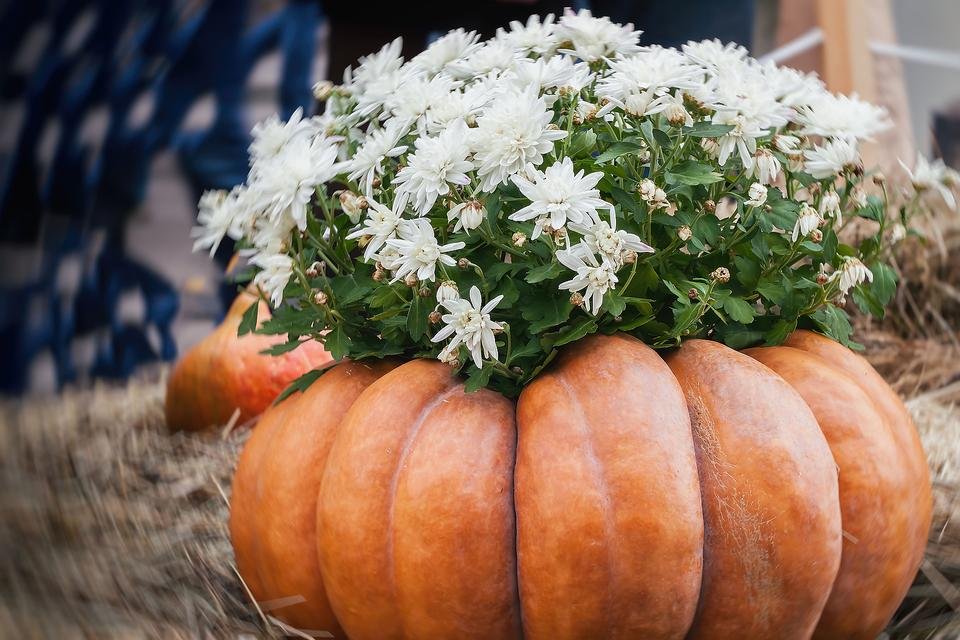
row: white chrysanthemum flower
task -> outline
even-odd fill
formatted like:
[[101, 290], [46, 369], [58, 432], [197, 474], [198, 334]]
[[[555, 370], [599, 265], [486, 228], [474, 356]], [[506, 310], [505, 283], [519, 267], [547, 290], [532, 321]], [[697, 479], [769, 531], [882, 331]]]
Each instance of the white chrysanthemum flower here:
[[547, 56], [555, 51], [559, 43], [555, 34], [555, 14], [549, 14], [545, 16], [542, 22], [539, 16], [535, 14], [528, 17], [526, 25], [516, 20], [509, 22], [510, 30], [506, 31], [498, 27], [496, 38], [507, 42], [516, 50], [524, 55], [534, 54], [538, 56]]
[[791, 241], [796, 242], [799, 237], [806, 237], [814, 230], [818, 228], [824, 222], [818, 211], [805, 202], [802, 203], [800, 211], [791, 236]]
[[368, 197], [368, 210], [363, 226], [347, 235], [346, 239], [368, 238], [364, 253], [364, 259], [368, 261], [383, 247], [388, 239], [395, 238], [401, 219], [399, 212], [386, 206]]
[[439, 359], [449, 362], [456, 358], [452, 357], [462, 344], [467, 347], [476, 366], [481, 369], [484, 359], [497, 360], [499, 356], [494, 333], [503, 330], [502, 325], [491, 320], [490, 314], [503, 298], [502, 294], [483, 304], [480, 291], [476, 286], [472, 286], [469, 293], [469, 299], [455, 298], [441, 301], [441, 305], [449, 312], [440, 318], [447, 325], [431, 338], [432, 342], [439, 342], [453, 336], [453, 340], [444, 349]]
[[804, 166], [808, 173], [817, 179], [825, 179], [837, 176], [846, 168], [855, 165], [860, 161], [856, 143], [848, 139], [836, 138], [826, 141], [821, 145], [803, 151], [805, 161]]
[[642, 32], [634, 30], [632, 23], [622, 26], [611, 22], [609, 18], [603, 17], [595, 18], [589, 10], [583, 8], [575, 14], [568, 8], [554, 31], [559, 44], [570, 43], [572, 48], [559, 49], [563, 52], [575, 55], [588, 62], [593, 62], [606, 58], [614, 58], [630, 54], [639, 50], [638, 40]]
[[891, 227], [890, 238], [890, 242], [894, 244], [898, 243], [904, 239], [907, 235], [907, 229], [902, 223], [898, 222]]
[[957, 184], [958, 180], [957, 173], [945, 165], [942, 159], [936, 159], [930, 163], [922, 154], [918, 153], [913, 170], [909, 169], [900, 159], [899, 162], [910, 178], [915, 189], [919, 192], [931, 189], [939, 193], [950, 209], [956, 209], [956, 199], [948, 184]]
[[616, 228], [616, 214], [611, 210], [609, 223], [602, 219], [587, 225], [571, 223], [570, 229], [582, 235], [582, 242], [575, 246], [574, 250], [587, 250], [591, 253], [599, 254], [617, 267], [624, 265], [624, 258], [631, 252], [636, 254], [654, 252], [653, 248], [642, 241], [639, 236]]
[[444, 196], [450, 193], [450, 184], [462, 186], [469, 184], [470, 179], [467, 174], [473, 169], [473, 164], [466, 159], [470, 153], [467, 136], [467, 128], [463, 121], [459, 121], [435, 137], [422, 137], [415, 140], [416, 151], [407, 157], [407, 165], [398, 172], [394, 182], [398, 186], [396, 193], [401, 210], [411, 198], [412, 206], [419, 215], [429, 214], [439, 196]]
[[468, 32], [461, 28], [450, 31], [430, 44], [427, 49], [416, 56], [411, 60], [410, 64], [433, 76], [441, 72], [450, 64], [461, 60], [469, 56], [481, 46], [478, 42], [480, 35], [473, 31]]
[[476, 118], [490, 101], [493, 95], [488, 84], [481, 83], [475, 83], [465, 88], [451, 91], [445, 96], [435, 101], [427, 112], [425, 117], [426, 131], [431, 135], [438, 134], [458, 120], [462, 120], [468, 123], [475, 123]]
[[465, 242], [454, 242], [439, 246], [433, 227], [427, 219], [420, 218], [415, 220], [401, 220], [397, 230], [398, 238], [387, 239], [386, 243], [397, 250], [400, 255], [394, 276], [394, 281], [401, 280], [409, 274], [415, 274], [420, 281], [434, 281], [437, 262], [450, 266], [456, 265], [456, 260], [446, 253], [464, 248]]
[[343, 170], [349, 172], [348, 179], [353, 180], [359, 180], [363, 187], [364, 196], [371, 197], [373, 193], [373, 183], [375, 178], [383, 172], [383, 162], [388, 158], [393, 158], [399, 156], [407, 150], [408, 146], [399, 144], [400, 140], [409, 132], [410, 123], [394, 118], [387, 122], [384, 128], [369, 132], [364, 142], [356, 152], [353, 158], [344, 163]]
[[478, 168], [477, 175], [482, 179], [481, 190], [491, 192], [499, 185], [505, 183], [513, 175], [531, 166], [539, 166], [543, 161], [543, 156], [552, 151], [554, 141], [567, 137], [567, 132], [549, 128], [553, 113], [547, 109], [544, 99], [533, 89], [520, 93], [510, 93], [494, 103], [477, 119], [477, 127], [472, 130], [472, 141], [475, 152], [475, 162]]
[[376, 253], [372, 257], [372, 261], [376, 263], [381, 267], [387, 271], [394, 272], [400, 264], [401, 258], [400, 252], [396, 248], [385, 245]]
[[250, 177], [250, 190], [255, 193], [266, 217], [275, 221], [288, 214], [300, 230], [306, 229], [307, 221], [307, 207], [317, 187], [332, 179], [339, 172], [336, 164], [338, 148], [323, 137], [312, 138], [298, 137], [288, 141], [279, 154], [269, 160], [261, 161]]
[[432, 78], [411, 78], [406, 80], [389, 95], [383, 102], [383, 111], [403, 121], [416, 123], [418, 128], [421, 132], [425, 130], [429, 111], [436, 105], [443, 105], [455, 86], [454, 81], [443, 75], [439, 75]]
[[507, 41], [490, 40], [464, 58], [448, 65], [449, 72], [456, 78], [467, 79], [492, 73], [502, 73], [513, 69], [522, 57], [520, 53]]
[[252, 141], [248, 149], [252, 167], [276, 157], [291, 140], [303, 138], [309, 139], [317, 135], [320, 129], [318, 118], [311, 118], [303, 119], [303, 108], [297, 108], [286, 122], [281, 121], [276, 113], [256, 124], [251, 131]]
[[832, 277], [839, 279], [839, 287], [841, 294], [845, 295], [854, 287], [866, 281], [873, 282], [873, 273], [857, 258], [849, 256], [843, 256], [843, 263], [838, 271], [835, 272]]
[[361, 89], [400, 69], [403, 63], [403, 59], [400, 54], [402, 49], [402, 38], [398, 37], [389, 43], [384, 45], [378, 52], [360, 58], [358, 67], [352, 71], [352, 80], [351, 85]]
[[771, 185], [776, 182], [782, 170], [781, 164], [774, 154], [766, 149], [758, 149], [754, 155], [754, 161], [753, 165], [747, 172], [747, 177], [752, 177], [756, 176], [759, 181], [766, 185]]
[[723, 44], [719, 39], [706, 39], [698, 42], [689, 41], [682, 46], [682, 51], [691, 60], [697, 64], [707, 68], [720, 69], [745, 64], [749, 52], [743, 47], [734, 43]]
[[890, 123], [886, 109], [859, 99], [856, 95], [850, 96], [822, 91], [810, 97], [809, 103], [797, 107], [797, 121], [801, 126], [800, 133], [806, 135], [849, 138], [857, 140], [870, 139], [876, 134], [888, 128]]
[[208, 190], [203, 193], [198, 203], [197, 225], [191, 231], [191, 235], [196, 238], [193, 245], [193, 251], [208, 250], [212, 258], [221, 242], [234, 224], [234, 212], [229, 199], [229, 194], [223, 190]]
[[453, 231], [455, 233], [463, 230], [468, 232], [479, 227], [483, 222], [487, 213], [486, 209], [480, 201], [476, 200], [471, 200], [454, 205], [448, 212], [448, 221], [456, 221]]
[[748, 193], [749, 197], [745, 204], [756, 207], [762, 206], [766, 202], [768, 194], [766, 186], [760, 182], [754, 182], [750, 187]]
[[812, 100], [826, 91], [823, 83], [815, 73], [806, 73], [787, 67], [778, 66], [772, 63], [767, 63], [760, 67], [767, 83], [774, 94], [782, 104], [794, 107], [807, 104]]
[[581, 90], [592, 82], [593, 77], [588, 64], [581, 62], [577, 62], [569, 56], [556, 55], [549, 58], [524, 59], [518, 62], [513, 71], [514, 75], [512, 81], [519, 90], [523, 90], [531, 86], [535, 86], [542, 90], [565, 87], [577, 92]]
[[572, 270], [576, 273], [575, 277], [560, 284], [559, 289], [576, 292], [586, 290], [583, 296], [585, 309], [594, 315], [598, 313], [602, 305], [603, 296], [617, 285], [618, 280], [615, 266], [605, 259], [598, 261], [594, 253], [587, 248], [575, 248], [556, 251], [556, 255], [561, 264]]
[[787, 156], [796, 156], [802, 154], [802, 150], [800, 148], [800, 138], [796, 136], [783, 134], [778, 134], [773, 137], [773, 146], [779, 151]]
[[536, 169], [531, 169], [532, 180], [520, 175], [514, 175], [512, 179], [522, 194], [532, 202], [508, 217], [512, 220], [523, 221], [538, 219], [531, 238], [535, 239], [541, 234], [543, 225], [548, 223], [554, 229], [559, 229], [565, 226], [568, 221], [584, 224], [598, 220], [597, 209], [604, 208], [612, 210], [613, 206], [600, 198], [600, 193], [596, 186], [603, 175], [602, 171], [585, 175], [583, 170], [575, 173], [573, 164], [569, 157], [565, 157], [560, 161], [550, 166], [543, 172]]
[[733, 129], [718, 139], [719, 148], [718, 155], [718, 161], [721, 166], [725, 165], [730, 156], [736, 151], [738, 154], [745, 169], [752, 171], [756, 149], [756, 140], [767, 133], [764, 129], [760, 128], [757, 123], [734, 111], [718, 111], [713, 116], [711, 121], [715, 124], [733, 125]]
[[690, 90], [703, 82], [703, 71], [676, 50], [653, 46], [627, 58], [609, 63], [610, 74], [597, 81], [596, 92], [598, 97], [609, 102], [597, 113], [601, 117], [617, 106], [635, 116], [658, 113], [673, 102], [663, 97], [673, 89]]
[[819, 212], [823, 218], [830, 217], [835, 218], [838, 225], [842, 225], [842, 219], [841, 200], [839, 195], [835, 190], [831, 189], [822, 194], [819, 206]]
[[254, 278], [253, 283], [262, 289], [269, 296], [274, 307], [279, 306], [283, 299], [283, 292], [293, 273], [293, 259], [285, 253], [258, 253], [251, 258], [250, 262], [261, 269]]

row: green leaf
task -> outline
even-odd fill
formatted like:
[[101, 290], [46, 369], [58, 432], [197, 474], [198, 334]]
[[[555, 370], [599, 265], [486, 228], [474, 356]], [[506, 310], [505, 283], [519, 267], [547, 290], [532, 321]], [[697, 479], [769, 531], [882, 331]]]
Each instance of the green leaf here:
[[351, 339], [345, 333], [342, 326], [338, 324], [330, 331], [325, 336], [323, 341], [325, 349], [329, 352], [335, 361], [340, 361], [348, 354], [352, 343]]
[[733, 130], [734, 125], [716, 124], [706, 121], [696, 123], [691, 127], [684, 127], [683, 132], [688, 136], [700, 138], [707, 138], [720, 137], [728, 133]]
[[606, 311], [612, 316], [621, 316], [626, 307], [626, 300], [615, 291], [610, 291], [604, 296], [602, 304], [602, 309]]
[[336, 276], [330, 280], [331, 289], [337, 306], [339, 308], [364, 299], [373, 287], [375, 282], [370, 278], [363, 278], [358, 280], [355, 274]]
[[536, 334], [567, 321], [573, 308], [567, 299], [553, 296], [544, 296], [530, 299], [524, 306], [521, 314], [524, 319], [530, 322], [529, 330], [531, 334]]
[[734, 321], [743, 324], [750, 324], [754, 320], [756, 313], [753, 307], [745, 301], [739, 298], [732, 296], [728, 296], [723, 299], [722, 306], [725, 313]]
[[558, 262], [555, 261], [530, 269], [525, 279], [527, 283], [534, 284], [545, 280], [557, 278], [563, 271], [563, 265]]
[[770, 330], [765, 333], [766, 345], [779, 345], [797, 328], [797, 319], [788, 319], [782, 318], [776, 322]]
[[642, 145], [636, 142], [626, 141], [622, 141], [612, 145], [605, 151], [594, 159], [599, 164], [605, 163], [624, 155], [636, 153], [644, 148]]
[[826, 305], [813, 313], [810, 317], [813, 322], [828, 336], [847, 346], [851, 344], [849, 339], [852, 334], [853, 330], [846, 312], [839, 308], [833, 305]]
[[418, 341], [425, 335], [428, 321], [427, 317], [430, 310], [430, 304], [423, 301], [426, 300], [415, 293], [409, 309], [406, 321], [407, 330], [413, 340]]
[[278, 356], [292, 351], [301, 345], [304, 341], [298, 339], [294, 339], [273, 345], [270, 347], [259, 352], [260, 354], [272, 356]]
[[474, 368], [467, 378], [464, 385], [464, 389], [466, 393], [472, 393], [487, 386], [493, 373], [493, 367], [492, 363], [487, 363], [480, 369]]
[[575, 133], [570, 143], [567, 153], [569, 156], [574, 157], [588, 154], [593, 150], [597, 142], [597, 135], [591, 130], [582, 130]]
[[259, 300], [255, 300], [244, 312], [239, 325], [237, 335], [241, 336], [252, 332], [256, 329], [258, 321], [258, 316]]
[[885, 308], [871, 291], [862, 286], [858, 286], [853, 291], [852, 297], [854, 301], [863, 313], [868, 313], [878, 318], [883, 318], [885, 314]]
[[692, 160], [687, 160], [674, 166], [665, 172], [665, 178], [668, 184], [683, 184], [691, 186], [712, 184], [721, 181], [723, 178], [720, 174], [714, 171], [712, 166]]
[[578, 324], [567, 327], [561, 331], [554, 345], [556, 347], [578, 340], [596, 331], [597, 327], [596, 318], [592, 317], [580, 321]]
[[881, 262], [876, 262], [870, 269], [874, 277], [872, 288], [873, 293], [880, 304], [886, 306], [892, 299], [895, 293], [898, 279], [895, 271], [888, 265]]
[[328, 369], [315, 369], [305, 373], [297, 378], [285, 388], [272, 404], [276, 405], [294, 393], [304, 391]]
[[737, 280], [747, 289], [754, 289], [760, 274], [760, 265], [756, 260], [746, 256], [740, 255], [734, 256], [734, 274]]

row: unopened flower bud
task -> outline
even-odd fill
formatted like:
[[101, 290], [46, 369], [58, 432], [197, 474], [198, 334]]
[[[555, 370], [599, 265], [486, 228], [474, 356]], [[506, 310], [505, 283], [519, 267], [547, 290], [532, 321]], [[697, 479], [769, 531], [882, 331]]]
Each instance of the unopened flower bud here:
[[384, 268], [378, 263], [375, 268], [375, 270], [372, 276], [373, 280], [377, 282], [382, 282], [386, 277], [386, 272]]
[[423, 298], [431, 297], [432, 293], [429, 287], [423, 285], [418, 291], [418, 295]]
[[471, 264], [470, 260], [466, 258], [461, 258], [457, 260], [457, 265], [461, 270], [466, 270], [470, 268]]
[[513, 366], [512, 368], [511, 366], [511, 371], [516, 374], [521, 375], [523, 374], [523, 370], [521, 367], [517, 366]]
[[577, 307], [581, 306], [585, 303], [583, 297], [579, 292], [575, 292], [571, 294], [569, 300], [570, 304]]
[[694, 288], [690, 288], [687, 293], [689, 299], [692, 300], [697, 300], [699, 297], [699, 292]]
[[525, 233], [518, 231], [512, 235], [512, 241], [514, 246], [518, 247], [522, 247], [527, 241], [527, 237]]
[[441, 303], [447, 300], [454, 300], [460, 298], [458, 286], [453, 280], [448, 280], [441, 283], [437, 289], [436, 296], [437, 302]]
[[637, 252], [631, 249], [628, 249], [622, 253], [621, 257], [623, 264], [628, 265], [634, 264], [637, 260], [638, 256]]
[[362, 213], [369, 206], [366, 197], [357, 195], [357, 194], [348, 190], [338, 192], [339, 201], [343, 210], [348, 216], [352, 223], [356, 224], [359, 220]]
[[714, 200], [709, 199], [704, 202], [704, 211], [711, 213], [715, 212], [716, 208], [716, 204]]
[[428, 316], [428, 320], [430, 324], [436, 324], [440, 323], [442, 316], [439, 311], [433, 310]]
[[403, 281], [405, 285], [411, 288], [418, 286], [419, 280], [415, 273], [410, 273], [405, 276]]
[[375, 177], [372, 181], [372, 187], [376, 188], [380, 186], [381, 186], [382, 182], [380, 177]]
[[316, 261], [307, 268], [305, 272], [305, 275], [310, 278], [316, 278], [325, 271], [325, 264], [318, 261]]
[[453, 367], [458, 367], [460, 363], [458, 357], [459, 349], [450, 350], [445, 348], [438, 355], [438, 360]]
[[823, 232], [819, 229], [813, 229], [810, 234], [810, 239], [814, 242], [819, 243], [823, 238]]
[[821, 272], [817, 274], [816, 279], [817, 284], [821, 285], [825, 285], [831, 279], [827, 273], [821, 271]]
[[312, 90], [314, 98], [320, 102], [327, 100], [334, 90], [334, 84], [328, 80], [323, 80], [313, 85]]
[[680, 240], [684, 242], [688, 241], [692, 236], [692, 231], [690, 227], [685, 224], [677, 229], [677, 235]]
[[876, 172], [872, 177], [874, 183], [878, 185], [882, 185], [885, 183], [886, 179], [884, 174], [880, 172]]
[[553, 230], [552, 235], [555, 241], [559, 243], [563, 241], [563, 239], [567, 237], [567, 230], [565, 227], [561, 227]]
[[729, 282], [731, 275], [729, 270], [725, 267], [720, 267], [711, 272], [710, 277], [714, 280], [721, 283], [725, 283]]
[[314, 295], [313, 299], [316, 304], [321, 306], [325, 306], [328, 302], [328, 298], [327, 294], [322, 291], [317, 291]]

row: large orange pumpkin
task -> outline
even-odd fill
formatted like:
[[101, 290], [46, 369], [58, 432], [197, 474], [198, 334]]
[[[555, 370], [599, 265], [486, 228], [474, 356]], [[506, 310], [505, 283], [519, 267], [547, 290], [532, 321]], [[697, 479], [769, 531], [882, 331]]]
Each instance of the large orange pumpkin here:
[[[261, 354], [263, 350], [286, 341], [286, 336], [251, 334], [238, 337], [237, 333], [243, 314], [258, 298], [247, 292], [242, 292], [234, 301], [222, 323], [209, 335], [191, 349], [176, 363], [169, 377], [165, 404], [167, 423], [173, 429], [196, 430], [227, 423], [238, 409], [241, 423], [261, 414], [293, 380], [312, 369], [329, 364], [333, 360], [320, 343], [311, 340], [292, 351], [277, 357]], [[268, 306], [261, 301], [257, 315], [261, 322], [271, 316]]]
[[713, 341], [691, 340], [665, 359], [629, 335], [593, 336], [571, 346], [513, 402], [487, 389], [468, 395], [450, 368], [435, 361], [412, 361], [395, 368], [340, 364], [300, 397], [288, 400], [266, 413], [242, 455], [235, 478], [230, 528], [240, 570], [255, 597], [271, 606], [271, 613], [301, 627], [356, 638], [872, 638], [885, 625], [912, 580], [930, 521], [930, 486], [918, 440], [901, 402], [864, 360], [824, 338], [800, 331], [785, 346], [739, 353]]

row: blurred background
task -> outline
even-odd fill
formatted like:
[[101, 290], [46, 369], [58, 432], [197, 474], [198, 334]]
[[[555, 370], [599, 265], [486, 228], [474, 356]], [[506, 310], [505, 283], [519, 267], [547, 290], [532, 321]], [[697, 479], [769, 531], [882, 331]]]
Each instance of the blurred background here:
[[960, 3], [954, 0], [612, 0], [574, 3], [522, 0], [443, 4], [258, 0], [38, 0], [10, 3], [0, 11], [0, 349], [0, 394], [45, 393], [98, 378], [124, 378], [143, 365], [171, 360], [210, 331], [236, 290], [222, 276], [232, 251], [223, 246], [216, 260], [191, 252], [197, 198], [204, 189], [230, 187], [245, 180], [250, 126], [276, 111], [285, 118], [298, 108], [317, 112], [311, 88], [319, 80], [339, 81], [346, 66], [400, 35], [408, 58], [450, 28], [461, 26], [492, 36], [496, 28], [531, 14], [561, 13], [566, 4], [644, 29], [643, 42], [678, 46], [689, 39], [715, 38], [746, 44], [754, 55], [820, 74], [833, 90], [858, 93], [889, 108], [895, 127], [866, 154], [893, 173], [900, 157], [910, 165], [918, 150], [956, 167], [960, 161], [960, 47], [956, 38]]

